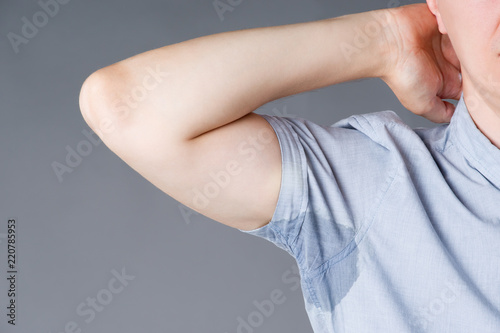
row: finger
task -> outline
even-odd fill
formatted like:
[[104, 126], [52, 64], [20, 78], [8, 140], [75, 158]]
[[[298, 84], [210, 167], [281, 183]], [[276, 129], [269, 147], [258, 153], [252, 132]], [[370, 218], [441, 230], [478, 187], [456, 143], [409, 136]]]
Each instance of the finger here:
[[441, 48], [444, 58], [451, 64], [452, 64], [459, 72], [461, 68], [460, 62], [457, 55], [456, 54], [450, 39], [448, 35], [442, 35], [441, 40]]
[[450, 122], [455, 110], [455, 106], [448, 102], [443, 100], [436, 95], [429, 103], [428, 111], [421, 115], [425, 117], [425, 118], [433, 122], [438, 123], [448, 123]]
[[451, 64], [447, 63], [444, 64], [443, 77], [443, 86], [441, 91], [436, 95], [442, 99], [453, 99], [458, 100], [461, 98], [462, 90], [462, 81], [460, 72]]

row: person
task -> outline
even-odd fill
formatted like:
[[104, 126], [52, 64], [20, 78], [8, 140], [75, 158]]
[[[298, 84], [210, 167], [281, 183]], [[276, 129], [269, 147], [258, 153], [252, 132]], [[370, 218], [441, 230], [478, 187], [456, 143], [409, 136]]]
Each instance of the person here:
[[[493, 1], [451, 0], [429, 0], [425, 3], [352, 14], [311, 22], [226, 32], [197, 38], [145, 52], [95, 71], [84, 81], [79, 99], [83, 117], [109, 148], [145, 178], [174, 199], [216, 221], [271, 242], [294, 257], [299, 269], [306, 310], [314, 332], [500, 332], [500, 107], [500, 89], [496, 89], [500, 73], [500, 5]], [[347, 81], [370, 77], [382, 79], [408, 110], [440, 124], [433, 128], [410, 129], [394, 112], [369, 110], [329, 125], [319, 125], [302, 118], [259, 115], [252, 111], [267, 103], [283, 97]], [[360, 90], [360, 98], [371, 98]], [[458, 100], [456, 107], [446, 99]]]

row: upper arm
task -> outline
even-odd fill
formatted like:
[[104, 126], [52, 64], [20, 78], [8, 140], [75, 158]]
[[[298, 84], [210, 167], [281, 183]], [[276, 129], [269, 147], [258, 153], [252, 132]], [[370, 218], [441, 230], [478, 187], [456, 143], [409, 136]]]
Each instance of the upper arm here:
[[89, 78], [82, 88], [80, 101], [82, 114], [89, 125], [109, 148], [140, 174], [164, 192], [183, 204], [206, 216], [229, 226], [244, 230], [251, 230], [266, 225], [271, 219], [277, 204], [281, 181], [281, 154], [278, 139], [271, 125], [261, 116], [252, 112], [241, 118], [191, 139], [177, 139], [170, 128], [175, 125], [162, 116], [161, 110], [144, 103], [132, 110], [118, 107], [116, 102], [122, 88], [118, 82], [112, 88], [101, 79]]
[[271, 220], [277, 203], [281, 180], [281, 155], [278, 140], [274, 131], [269, 123], [262, 117], [253, 112], [239, 119], [202, 135], [185, 143], [178, 154], [180, 162], [174, 173], [170, 175], [171, 185], [179, 189], [178, 193], [172, 193], [173, 197], [195, 210], [215, 220], [230, 226], [245, 230], [255, 229], [266, 224]]

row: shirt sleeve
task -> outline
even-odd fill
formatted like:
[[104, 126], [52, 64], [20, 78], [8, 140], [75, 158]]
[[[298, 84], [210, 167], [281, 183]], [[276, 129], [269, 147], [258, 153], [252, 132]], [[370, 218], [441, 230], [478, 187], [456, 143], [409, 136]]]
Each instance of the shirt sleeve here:
[[262, 115], [274, 129], [280, 145], [282, 165], [282, 175], [278, 201], [271, 221], [263, 227], [248, 231], [239, 229], [240, 231], [266, 239], [293, 256], [301, 269], [309, 271], [319, 267], [353, 244], [355, 236], [362, 232], [375, 208], [390, 177], [390, 155], [384, 146], [359, 129], [368, 128], [367, 132], [373, 132], [373, 126], [362, 116], [352, 117], [329, 126], [319, 125], [305, 119]]

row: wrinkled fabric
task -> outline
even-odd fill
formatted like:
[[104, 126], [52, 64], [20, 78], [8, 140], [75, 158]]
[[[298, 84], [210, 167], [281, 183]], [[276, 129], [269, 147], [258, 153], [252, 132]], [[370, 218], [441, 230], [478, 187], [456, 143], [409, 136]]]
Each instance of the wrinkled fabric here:
[[475, 126], [462, 96], [450, 123], [431, 128], [410, 128], [392, 110], [352, 116], [329, 126], [321, 126], [305, 119], [262, 115], [273, 127], [278, 137], [282, 156], [282, 178], [278, 202], [272, 219], [267, 225], [251, 231], [239, 230], [266, 239], [293, 256], [299, 268], [306, 311], [315, 333], [420, 332], [463, 332], [500, 333], [500, 151]]

